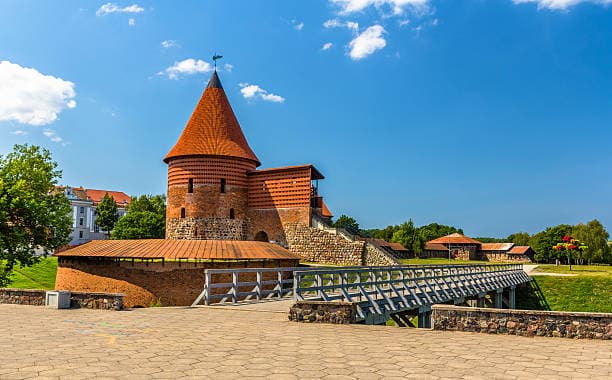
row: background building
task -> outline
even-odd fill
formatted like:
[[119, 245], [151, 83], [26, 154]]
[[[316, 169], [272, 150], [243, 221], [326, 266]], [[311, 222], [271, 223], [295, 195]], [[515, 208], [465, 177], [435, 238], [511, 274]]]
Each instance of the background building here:
[[72, 208], [73, 228], [69, 245], [78, 245], [93, 240], [98, 240], [107, 239], [108, 235], [106, 231], [102, 231], [96, 223], [96, 210], [97, 206], [106, 193], [113, 197], [117, 205], [117, 210], [119, 217], [125, 215], [131, 198], [126, 194], [122, 192], [105, 190], [90, 189], [86, 189], [82, 187], [73, 187], [67, 186], [61, 188], [70, 202]]
[[528, 246], [518, 246], [513, 243], [484, 243], [458, 233], [454, 233], [427, 242], [422, 256], [427, 257], [448, 258], [449, 254], [452, 259], [465, 260], [504, 261], [514, 261], [529, 262], [533, 260], [534, 250]]

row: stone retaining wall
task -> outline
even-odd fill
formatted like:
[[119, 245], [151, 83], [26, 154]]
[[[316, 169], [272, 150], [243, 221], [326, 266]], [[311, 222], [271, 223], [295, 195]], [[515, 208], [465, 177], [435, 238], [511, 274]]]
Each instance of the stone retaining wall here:
[[400, 265], [400, 262], [390, 254], [386, 252], [382, 249], [373, 244], [368, 242], [366, 245], [366, 250], [365, 265], [370, 266], [387, 266]]
[[591, 313], [548, 311], [490, 309], [451, 306], [445, 305], [433, 305], [432, 310], [432, 324], [434, 330], [442, 330], [461, 331], [530, 336], [561, 337], [579, 339], [612, 339], [612, 313]]
[[341, 236], [307, 226], [300, 223], [290, 223], [285, 226], [285, 231], [289, 250], [308, 261], [322, 263], [344, 265], [363, 265], [365, 252], [365, 242], [361, 241], [350, 241]]
[[[108, 310], [123, 310], [123, 301], [124, 295], [116, 293], [102, 293], [80, 292], [71, 292], [71, 308], [82, 308]], [[2, 288], [0, 291], [0, 304], [15, 304], [41, 306], [45, 306], [46, 290], [28, 289]]]
[[297, 301], [290, 309], [288, 317], [290, 321], [309, 323], [320, 323], [347, 324], [356, 323], [356, 319], [357, 313], [355, 304], [350, 302], [338, 301], [324, 302], [326, 301]]

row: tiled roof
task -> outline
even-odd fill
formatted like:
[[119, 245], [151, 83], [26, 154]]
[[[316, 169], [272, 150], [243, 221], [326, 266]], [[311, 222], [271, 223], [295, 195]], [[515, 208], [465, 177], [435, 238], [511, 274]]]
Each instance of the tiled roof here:
[[425, 245], [425, 250], [436, 251], [448, 251], [448, 247], [438, 243], [434, 243], [428, 242]]
[[402, 245], [403, 244], [397, 243], [388, 243], [390, 248], [395, 251], [407, 251], [409, 250]]
[[481, 248], [482, 251], [507, 251], [511, 249], [513, 247], [514, 243], [482, 243]]
[[174, 157], [201, 155], [225, 156], [241, 158], [253, 161], [259, 166], [260, 162], [248, 144], [215, 71], [212, 76], [207, 87], [204, 91], [187, 124], [177, 142], [164, 159], [165, 162]]
[[326, 205], [324, 201], [322, 199], [321, 216], [330, 218], [334, 216], [333, 215]]
[[365, 239], [373, 243], [382, 247], [390, 247], [390, 243], [383, 239], [373, 238], [369, 238], [371, 239]]
[[299, 257], [278, 245], [264, 242], [250, 241], [204, 240], [176, 240], [154, 239], [143, 239], [141, 240], [95, 240], [55, 254], [61, 257], [98, 257], [121, 258], [151, 258], [178, 259], [205, 259], [228, 260], [261, 259], [299, 259]]
[[452, 244], [476, 244], [480, 246], [481, 242], [458, 233], [455, 233], [435, 239], [433, 239], [427, 243]]
[[246, 173], [249, 175], [256, 175], [265, 173], [280, 172], [291, 171], [305, 169], [311, 169], [311, 179], [314, 180], [324, 179], [324, 176], [311, 164], [304, 164], [306, 165], [301, 165], [281, 167], [274, 168], [260, 169]]
[[113, 197], [115, 201], [118, 206], [129, 205], [131, 199], [128, 195], [123, 192], [115, 191], [102, 190], [92, 189], [85, 189], [86, 197], [91, 200], [96, 204], [100, 202], [103, 198], [107, 192], [109, 196]]
[[532, 248], [529, 246], [515, 246], [507, 253], [510, 254], [525, 254]]

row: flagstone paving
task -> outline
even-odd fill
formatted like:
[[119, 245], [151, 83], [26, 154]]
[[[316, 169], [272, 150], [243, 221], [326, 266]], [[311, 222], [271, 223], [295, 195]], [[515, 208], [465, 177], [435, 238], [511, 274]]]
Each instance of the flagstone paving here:
[[82, 310], [48, 310], [43, 307], [8, 305], [0, 305], [0, 379], [45, 378], [49, 379], [112, 378], [146, 379], [167, 378], [222, 379], [262, 377], [272, 379], [320, 378], [329, 379], [457, 378], [472, 379], [552, 379], [573, 378], [612, 379], [612, 342], [550, 338], [530, 338], [455, 332], [439, 332], [382, 326], [301, 324], [289, 322], [285, 314], [228, 308], [148, 308], [121, 312]]

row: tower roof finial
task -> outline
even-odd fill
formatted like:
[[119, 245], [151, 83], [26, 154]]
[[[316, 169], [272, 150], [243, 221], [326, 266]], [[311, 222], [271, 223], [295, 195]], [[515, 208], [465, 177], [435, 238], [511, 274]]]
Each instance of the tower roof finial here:
[[212, 58], [214, 62], [214, 70], [216, 73], [217, 65], [217, 60], [223, 58], [223, 56], [222, 55], [218, 55], [215, 53]]

